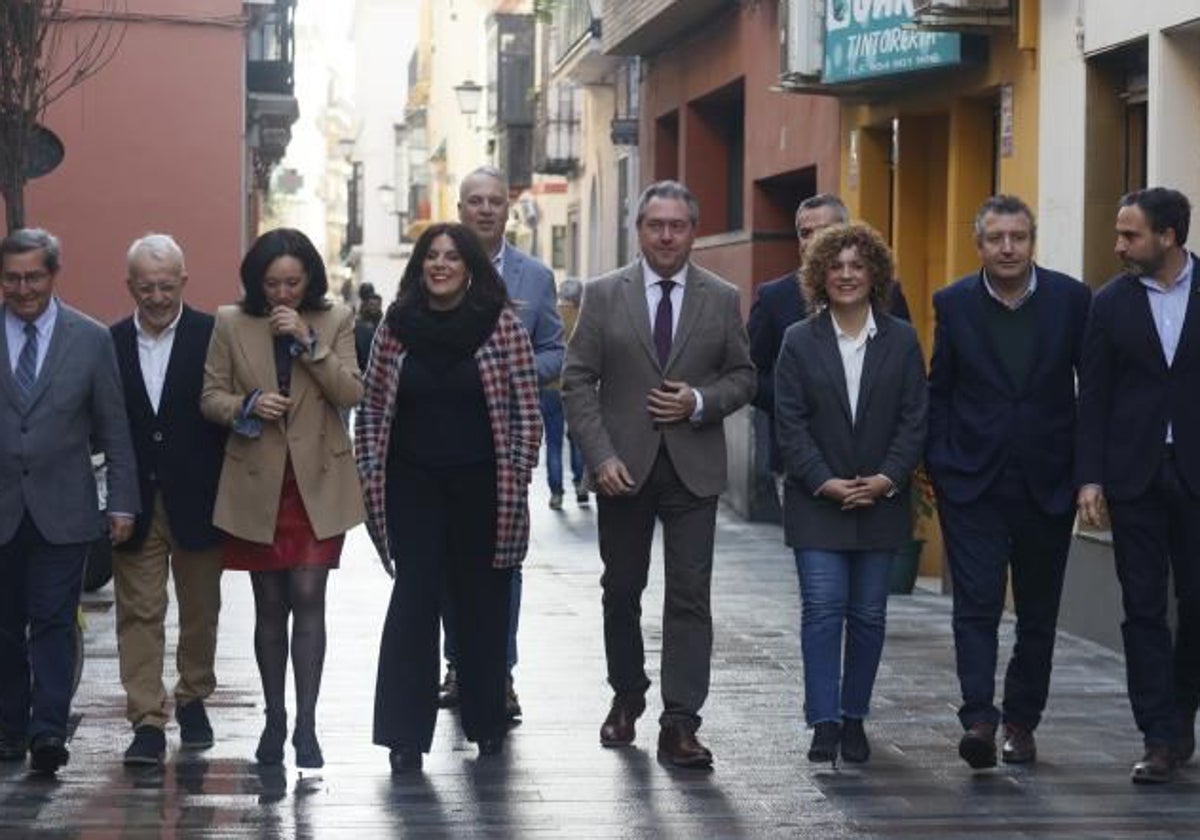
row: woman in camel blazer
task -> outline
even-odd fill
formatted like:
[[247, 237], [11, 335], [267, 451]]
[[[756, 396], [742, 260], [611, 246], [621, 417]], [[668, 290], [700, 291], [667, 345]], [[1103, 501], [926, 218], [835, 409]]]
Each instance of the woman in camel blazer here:
[[321, 767], [323, 760], [315, 732], [315, 710], [325, 651], [324, 601], [328, 570], [338, 566], [344, 533], [365, 519], [360, 486], [342, 413], [358, 403], [364, 390], [355, 358], [352, 310], [326, 301], [327, 281], [322, 259], [309, 240], [299, 231], [277, 228], [256, 240], [242, 263], [243, 302], [219, 309], [207, 359], [201, 407], [206, 418], [229, 428], [213, 523], [226, 534], [223, 550], [225, 568], [250, 571], [256, 606], [255, 649], [266, 702], [266, 724], [256, 754], [260, 764], [280, 764], [286, 735], [285, 681], [289, 648], [289, 614], [292, 621], [291, 649], [298, 708], [293, 739], [298, 767]]

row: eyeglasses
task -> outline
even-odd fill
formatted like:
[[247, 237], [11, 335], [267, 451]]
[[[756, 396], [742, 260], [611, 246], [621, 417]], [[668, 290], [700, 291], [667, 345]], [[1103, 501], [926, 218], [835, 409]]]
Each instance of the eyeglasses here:
[[23, 283], [27, 286], [31, 287], [41, 284], [51, 277], [51, 272], [44, 270], [38, 270], [24, 273], [6, 272], [0, 275], [0, 284], [6, 289], [15, 289]]

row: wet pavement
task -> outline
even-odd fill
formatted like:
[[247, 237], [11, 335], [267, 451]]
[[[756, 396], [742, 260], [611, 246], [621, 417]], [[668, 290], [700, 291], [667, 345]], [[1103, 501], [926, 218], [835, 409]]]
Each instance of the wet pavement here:
[[[1061, 637], [1049, 710], [1039, 734], [1040, 762], [1035, 766], [973, 773], [957, 759], [956, 686], [947, 598], [931, 594], [895, 597], [890, 602], [888, 638], [868, 730], [874, 750], [870, 764], [852, 768], [809, 765], [802, 722], [796, 579], [779, 530], [721, 514], [714, 584], [715, 647], [712, 689], [701, 734], [717, 758], [711, 774], [669, 769], [654, 758], [658, 698], [654, 688], [634, 748], [609, 752], [598, 745], [598, 729], [610, 699], [604, 679], [594, 509], [551, 512], [540, 476], [533, 495], [533, 540], [528, 564], [517, 684], [525, 714], [500, 758], [482, 759], [462, 737], [453, 713], [444, 711], [423, 774], [392, 780], [385, 750], [370, 745], [375, 659], [390, 587], [361, 530], [352, 534], [329, 590], [329, 653], [318, 724], [328, 766], [316, 774], [286, 768], [258, 769], [251, 758], [263, 718], [252, 648], [253, 607], [247, 576], [226, 575], [218, 665], [219, 688], [209, 705], [218, 744], [206, 753], [179, 752], [175, 725], [168, 728], [169, 760], [162, 770], [128, 770], [119, 761], [130, 736], [118, 675], [110, 587], [89, 598], [86, 670], [75, 710], [81, 717], [71, 743], [72, 761], [53, 782], [30, 777], [19, 767], [0, 764], [0, 838], [210, 838], [543, 837], [1168, 838], [1200, 837], [1200, 764], [1184, 770], [1176, 784], [1159, 788], [1134, 787], [1126, 774], [1141, 748], [1125, 698], [1121, 657], [1089, 642]], [[658, 663], [661, 567], [657, 559], [645, 600], [648, 661]]]

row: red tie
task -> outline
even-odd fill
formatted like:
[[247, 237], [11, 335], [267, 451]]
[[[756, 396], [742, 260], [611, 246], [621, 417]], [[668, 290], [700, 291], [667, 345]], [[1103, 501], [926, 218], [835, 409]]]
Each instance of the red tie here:
[[660, 366], [665, 370], [671, 349], [673, 312], [671, 297], [671, 291], [676, 283], [672, 280], [662, 280], [658, 282], [662, 292], [657, 308], [653, 328], [655, 345]]

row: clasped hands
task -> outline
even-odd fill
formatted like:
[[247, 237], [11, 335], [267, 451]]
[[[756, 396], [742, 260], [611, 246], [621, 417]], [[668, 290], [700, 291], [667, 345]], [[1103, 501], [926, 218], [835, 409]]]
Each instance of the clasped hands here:
[[[655, 424], [661, 425], [687, 421], [695, 411], [697, 400], [694, 390], [686, 382], [674, 380], [663, 380], [660, 386], [649, 391], [647, 395], [647, 410]], [[602, 495], [611, 496], [626, 495], [634, 489], [635, 483], [627, 468], [619, 457], [614, 456], [601, 463], [595, 470], [594, 480], [597, 491]]]
[[878, 475], [848, 479], [832, 478], [827, 480], [818, 488], [817, 495], [841, 504], [841, 510], [845, 511], [872, 506], [880, 498], [886, 495], [892, 488], [892, 484], [884, 475]]
[[277, 305], [272, 308], [268, 317], [268, 321], [273, 335], [290, 335], [303, 344], [308, 344], [310, 337], [310, 329], [296, 310], [288, 306]]

